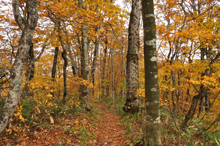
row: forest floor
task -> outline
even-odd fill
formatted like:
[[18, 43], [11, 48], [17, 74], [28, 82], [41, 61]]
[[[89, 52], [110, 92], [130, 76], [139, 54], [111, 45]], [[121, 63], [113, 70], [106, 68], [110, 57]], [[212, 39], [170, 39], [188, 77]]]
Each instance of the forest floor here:
[[77, 115], [66, 116], [55, 122], [55, 124], [43, 124], [33, 129], [28, 132], [24, 132], [19, 135], [13, 135], [5, 136], [0, 138], [0, 145], [11, 145], [34, 146], [47, 146], [51, 145], [55, 146], [59, 146], [63, 145], [68, 146], [74, 145], [75, 146], [85, 146], [89, 145], [94, 146], [125, 146], [129, 144], [126, 141], [126, 132], [123, 128], [122, 124], [119, 120], [120, 116], [113, 113], [104, 107], [102, 103], [97, 103], [96, 113], [90, 114], [88, 112], [83, 114]]

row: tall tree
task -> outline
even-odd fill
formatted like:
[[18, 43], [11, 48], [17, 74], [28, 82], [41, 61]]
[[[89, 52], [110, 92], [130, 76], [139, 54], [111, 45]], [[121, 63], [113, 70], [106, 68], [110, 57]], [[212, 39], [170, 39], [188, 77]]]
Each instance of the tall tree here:
[[63, 75], [64, 85], [63, 100], [63, 104], [67, 103], [66, 102], [67, 90], [67, 73], [66, 69], [68, 64], [67, 53], [65, 49], [64, 49], [62, 53], [62, 57], [64, 61], [63, 70]]
[[29, 81], [33, 80], [34, 76], [35, 69], [34, 58], [34, 54], [33, 43], [31, 43], [28, 55], [27, 62], [28, 68], [26, 74], [26, 78], [25, 85], [22, 92], [22, 96], [21, 94], [22, 97], [27, 95], [28, 93], [28, 85]]
[[103, 67], [102, 74], [102, 78], [101, 82], [102, 80], [101, 86], [102, 84], [102, 95], [100, 96], [104, 97], [105, 96], [104, 92], [105, 88], [104, 83], [105, 78], [105, 74], [106, 70], [105, 72], [106, 66], [107, 53], [108, 45], [108, 40], [106, 35], [106, 40], [104, 41], [105, 45], [104, 51], [103, 64], [102, 69]]
[[53, 80], [54, 81], [55, 81], [56, 75], [56, 68], [57, 64], [58, 54], [59, 48], [57, 47], [55, 47], [54, 58], [52, 68], [52, 72], [51, 76]]
[[22, 92], [22, 86], [23, 72], [25, 63], [32, 41], [33, 36], [37, 25], [38, 17], [38, 0], [27, 0], [26, 3], [26, 16], [23, 18], [20, 11], [19, 4], [19, 0], [12, 0], [13, 12], [15, 20], [22, 32], [22, 34], [19, 42], [17, 54], [13, 65], [11, 69], [11, 72], [9, 90], [8, 95], [6, 99], [5, 104], [1, 112], [0, 113], [0, 133], [3, 131], [11, 117], [13, 116], [15, 110]]
[[94, 58], [92, 62], [91, 78], [91, 81], [93, 85], [92, 93], [93, 97], [95, 97], [94, 92], [95, 94], [94, 90], [95, 84], [95, 75], [96, 65], [99, 49], [99, 37], [96, 37], [94, 44], [95, 46], [94, 54]]
[[[89, 79], [89, 74], [88, 57], [88, 48], [87, 31], [87, 27], [84, 23], [82, 26], [82, 43], [81, 41], [82, 46], [80, 50], [81, 52], [81, 76], [83, 79], [88, 81]], [[87, 86], [86, 85], [82, 85], [81, 92], [81, 101], [82, 101], [81, 103], [84, 108], [88, 109], [89, 107], [89, 90]], [[78, 0], [78, 2], [79, 8], [83, 9], [83, 0]]]
[[59, 37], [60, 42], [63, 49], [62, 55], [63, 61], [64, 59], [63, 72], [64, 87], [63, 98], [63, 104], [67, 103], [66, 102], [67, 90], [67, 84], [66, 73], [66, 69], [68, 64], [67, 53], [64, 43], [62, 39], [61, 32], [61, 26], [60, 24], [62, 23], [59, 23], [58, 31]]
[[132, 9], [130, 15], [129, 29], [128, 44], [127, 63], [127, 70], [126, 68], [127, 74], [126, 78], [127, 86], [127, 91], [126, 102], [123, 108], [124, 111], [134, 113], [134, 112], [138, 112], [139, 108], [139, 98], [136, 96], [137, 90], [139, 87], [139, 83], [138, 79], [139, 75], [139, 54], [140, 42], [139, 35], [140, 15], [140, 0], [132, 0]]
[[147, 146], [161, 146], [162, 144], [161, 140], [160, 123], [161, 123], [160, 118], [160, 109], [159, 96], [158, 75], [157, 55], [156, 44], [156, 28], [154, 11], [154, 7], [153, 0], [142, 0], [142, 14], [143, 18], [144, 36], [144, 50], [145, 72], [145, 103], [146, 109], [145, 122], [144, 141], [144, 145]]
[[[56, 73], [57, 61], [58, 57], [59, 49], [58, 47], [55, 47], [54, 57], [52, 67], [52, 71], [51, 78], [52, 76], [52, 81], [55, 82], [56, 81], [55, 77], [56, 79]], [[52, 90], [51, 94], [54, 96], [54, 92]]]

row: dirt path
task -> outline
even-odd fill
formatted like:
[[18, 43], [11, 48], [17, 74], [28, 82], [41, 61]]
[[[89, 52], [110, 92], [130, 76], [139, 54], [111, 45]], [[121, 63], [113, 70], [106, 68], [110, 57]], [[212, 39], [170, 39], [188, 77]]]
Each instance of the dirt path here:
[[111, 146], [126, 146], [126, 143], [125, 132], [122, 128], [122, 124], [119, 121], [119, 116], [113, 113], [106, 111], [105, 108], [102, 103], [98, 103], [97, 106], [97, 108], [101, 111], [101, 115], [99, 116], [102, 118], [100, 122], [97, 126], [97, 128], [95, 132], [96, 138], [96, 142], [95, 140], [94, 146], [104, 146], [102, 145]]
[[98, 119], [94, 119], [85, 114], [86, 115], [81, 115], [77, 117], [66, 118], [60, 121], [55, 121], [58, 122], [54, 125], [47, 125], [44, 127], [39, 126], [34, 130], [30, 132], [26, 132], [19, 136], [0, 137], [0, 145], [7, 145], [14, 144], [12, 145], [31, 146], [53, 146], [57, 145], [66, 146], [126, 146], [126, 141], [125, 132], [122, 128], [122, 124], [119, 121], [119, 116], [106, 110], [102, 103], [97, 103], [97, 107], [100, 112], [100, 115], [97, 115]]

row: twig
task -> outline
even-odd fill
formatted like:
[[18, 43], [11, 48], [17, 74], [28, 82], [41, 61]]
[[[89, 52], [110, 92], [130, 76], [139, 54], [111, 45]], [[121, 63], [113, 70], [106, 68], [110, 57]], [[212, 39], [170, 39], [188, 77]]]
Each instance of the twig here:
[[34, 60], [35, 63], [38, 59], [39, 60], [43, 53], [46, 47], [46, 45], [48, 41], [55, 32], [57, 26], [57, 22], [56, 20], [54, 28], [50, 35], [48, 36], [44, 42], [43, 47], [42, 45], [42, 49], [40, 53]]

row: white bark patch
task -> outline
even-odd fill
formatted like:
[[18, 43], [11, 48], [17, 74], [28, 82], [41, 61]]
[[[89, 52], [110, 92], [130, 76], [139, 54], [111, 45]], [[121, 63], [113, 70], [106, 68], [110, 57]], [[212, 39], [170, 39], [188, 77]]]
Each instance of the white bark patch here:
[[19, 80], [15, 80], [14, 83], [16, 85], [20, 85], [20, 81]]
[[145, 16], [146, 18], [151, 17], [155, 17], [155, 15], [153, 14], [146, 14]]
[[146, 105], [150, 105], [150, 102], [147, 102]]
[[154, 123], [158, 123], [159, 125], [160, 121], [160, 117], [157, 117], [155, 121], [154, 122]]
[[159, 103], [159, 101], [157, 100], [155, 101], [153, 102], [155, 103]]
[[153, 92], [156, 92], [158, 90], [155, 88], [151, 88], [152, 93]]
[[158, 79], [158, 75], [154, 75], [155, 80], [157, 77]]
[[151, 39], [153, 40], [149, 40], [145, 41], [145, 44], [149, 46], [154, 46], [152, 47], [156, 48], [156, 39]]
[[157, 61], [157, 57], [155, 56], [154, 56], [150, 58], [151, 61], [154, 62], [152, 61]]

